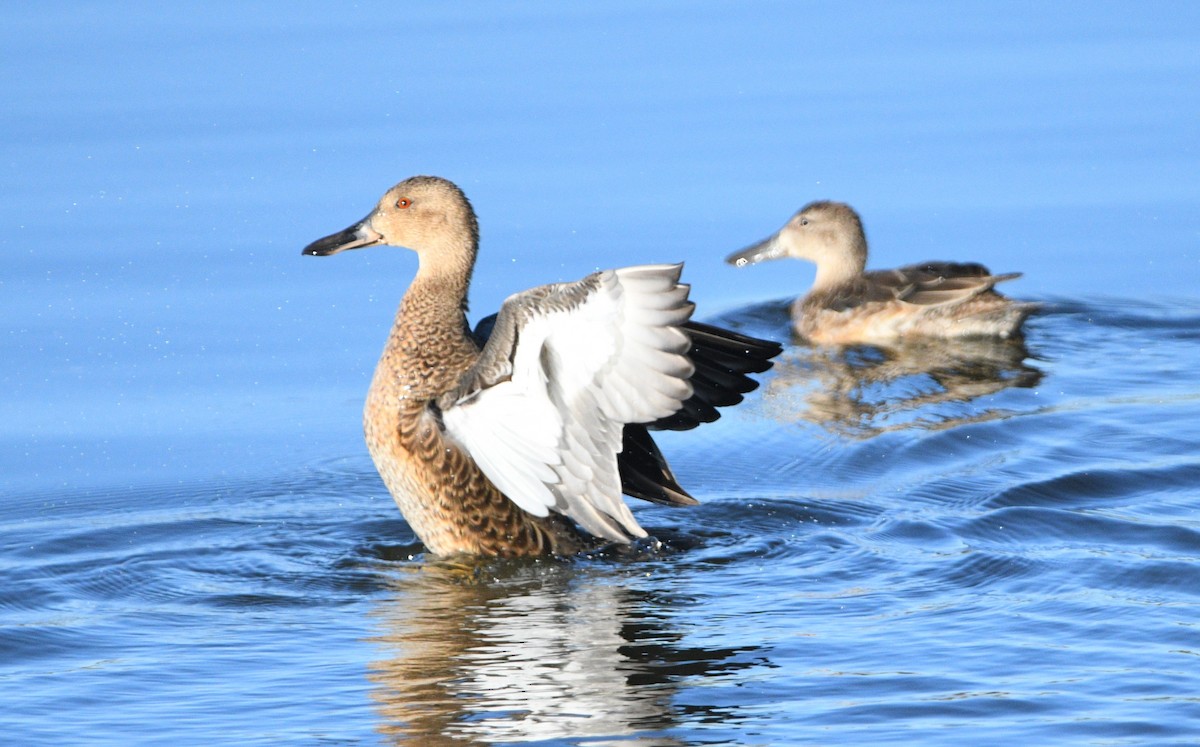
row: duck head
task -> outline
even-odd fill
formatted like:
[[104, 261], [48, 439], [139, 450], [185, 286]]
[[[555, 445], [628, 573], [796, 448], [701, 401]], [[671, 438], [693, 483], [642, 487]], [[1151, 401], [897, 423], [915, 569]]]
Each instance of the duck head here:
[[817, 201], [804, 206], [776, 233], [761, 241], [729, 255], [725, 261], [738, 267], [783, 257], [801, 258], [816, 263], [819, 267], [832, 261], [853, 263], [865, 268], [866, 254], [866, 240], [860, 217], [848, 204], [829, 201]]
[[422, 258], [422, 262], [444, 258], [473, 261], [478, 241], [478, 227], [473, 209], [463, 192], [453, 183], [440, 177], [414, 176], [401, 182], [387, 191], [372, 212], [363, 219], [343, 230], [312, 242], [302, 250], [302, 255], [327, 256], [348, 250], [378, 245], [405, 247], [416, 251]]

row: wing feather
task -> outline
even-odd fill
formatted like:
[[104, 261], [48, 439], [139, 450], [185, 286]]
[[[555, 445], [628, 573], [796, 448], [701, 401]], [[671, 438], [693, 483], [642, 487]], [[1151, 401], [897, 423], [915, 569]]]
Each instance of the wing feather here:
[[462, 445], [492, 482], [522, 509], [543, 517], [551, 510], [562, 513], [596, 536], [623, 542], [644, 534], [623, 499], [617, 457], [622, 448], [625, 424], [650, 423], [677, 413], [694, 392], [689, 380], [695, 369], [687, 355], [692, 339], [681, 329], [692, 313], [688, 286], [679, 282], [681, 265], [648, 265], [598, 272], [578, 282], [543, 286], [507, 299], [479, 359], [457, 389], [439, 400], [447, 432]]

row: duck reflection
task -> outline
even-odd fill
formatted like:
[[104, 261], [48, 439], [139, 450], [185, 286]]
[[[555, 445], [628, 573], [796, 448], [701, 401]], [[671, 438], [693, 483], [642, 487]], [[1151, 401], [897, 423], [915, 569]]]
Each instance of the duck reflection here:
[[382, 633], [375, 640], [381, 652], [369, 676], [377, 686], [373, 695], [382, 718], [380, 730], [396, 743], [431, 745], [486, 744], [582, 737], [597, 745], [677, 744], [662, 732], [675, 725], [674, 702], [680, 677], [710, 675], [760, 665], [762, 658], [747, 659], [748, 649], [705, 649], [681, 647], [681, 635], [670, 632], [665, 611], [673, 602], [628, 590], [605, 569], [587, 571], [574, 564], [542, 561], [467, 567], [442, 563], [401, 570], [392, 582], [395, 594], [378, 609]]
[[885, 432], [910, 428], [939, 429], [1009, 417], [1014, 412], [1001, 408], [980, 409], [965, 406], [979, 398], [1011, 388], [1035, 388], [1044, 372], [1027, 362], [1029, 352], [1022, 340], [980, 337], [946, 340], [934, 338], [915, 340], [892, 346], [809, 347], [801, 343], [793, 347], [776, 363], [776, 375], [768, 384], [765, 398], [779, 419], [790, 420], [797, 417], [821, 425], [834, 434], [854, 438], [868, 438]]

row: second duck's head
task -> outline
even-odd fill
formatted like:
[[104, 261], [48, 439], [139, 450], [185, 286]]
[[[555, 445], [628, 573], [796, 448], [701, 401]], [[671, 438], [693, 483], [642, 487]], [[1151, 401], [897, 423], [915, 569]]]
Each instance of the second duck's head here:
[[759, 242], [729, 255], [725, 261], [738, 267], [784, 257], [800, 258], [816, 263], [819, 269], [824, 266], [839, 265], [861, 272], [866, 263], [867, 245], [861, 219], [854, 209], [844, 203], [828, 201], [815, 201], [801, 208], [778, 232]]
[[478, 225], [473, 209], [463, 192], [453, 183], [443, 178], [431, 176], [414, 176], [399, 183], [386, 192], [372, 212], [360, 221], [343, 230], [312, 242], [301, 251], [304, 255], [327, 256], [346, 250], [384, 244], [412, 249], [420, 255], [423, 265], [428, 261], [473, 261], [478, 239]]

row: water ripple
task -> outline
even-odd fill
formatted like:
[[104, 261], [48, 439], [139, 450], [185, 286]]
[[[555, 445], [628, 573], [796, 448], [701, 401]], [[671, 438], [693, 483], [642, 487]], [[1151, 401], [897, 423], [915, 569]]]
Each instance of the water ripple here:
[[1019, 547], [1033, 552], [1051, 548], [1082, 547], [1102, 551], [1133, 549], [1152, 555], [1156, 553], [1200, 555], [1200, 529], [1162, 523], [1153, 524], [1102, 513], [1029, 506], [1012, 506], [993, 510], [960, 526], [958, 531], [968, 541]]
[[1001, 490], [983, 505], [997, 508], [1014, 506], [1041, 505], [1093, 507], [1110, 503], [1122, 505], [1136, 503], [1139, 496], [1167, 491], [1189, 491], [1200, 483], [1200, 463], [1189, 460], [1181, 463], [1165, 464], [1127, 464], [1117, 468], [1097, 468], [1075, 469], [1044, 479], [1030, 481]]

